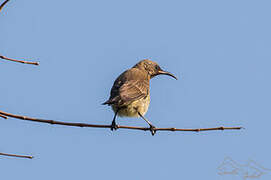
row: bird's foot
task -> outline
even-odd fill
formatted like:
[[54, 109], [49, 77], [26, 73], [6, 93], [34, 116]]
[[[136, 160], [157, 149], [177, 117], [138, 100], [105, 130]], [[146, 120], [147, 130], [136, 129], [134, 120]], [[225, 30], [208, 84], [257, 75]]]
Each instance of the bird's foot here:
[[117, 126], [116, 122], [114, 120], [111, 125], [111, 129], [110, 127], [111, 131], [116, 130], [117, 130], [118, 127]]
[[156, 127], [152, 125], [150, 125], [150, 129], [152, 136], [154, 136], [156, 132]]

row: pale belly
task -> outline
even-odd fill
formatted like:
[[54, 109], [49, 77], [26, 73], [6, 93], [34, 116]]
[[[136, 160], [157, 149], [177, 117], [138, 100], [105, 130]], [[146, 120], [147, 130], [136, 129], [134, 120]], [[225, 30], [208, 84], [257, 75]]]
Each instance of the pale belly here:
[[[128, 105], [124, 108], [119, 109], [118, 114], [118, 116], [136, 117], [140, 117], [139, 116], [138, 112], [144, 116], [148, 109], [150, 101], [150, 97], [149, 95], [145, 98], [144, 98], [134, 101], [130, 104]], [[114, 112], [116, 112], [117, 108], [113, 105], [111, 106]]]

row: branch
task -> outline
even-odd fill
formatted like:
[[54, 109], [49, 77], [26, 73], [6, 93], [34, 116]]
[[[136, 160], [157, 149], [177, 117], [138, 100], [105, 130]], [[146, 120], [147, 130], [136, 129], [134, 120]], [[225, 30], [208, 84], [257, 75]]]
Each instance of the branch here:
[[[85, 127], [104, 128], [111, 128], [111, 125], [100, 125], [96, 124], [78, 123], [74, 123], [59, 121], [49, 120], [33, 118], [30, 117], [17, 115], [8, 113], [1, 111], [0, 110], [0, 115], [4, 115], [5, 116], [23, 120], [32, 121], [36, 122], [52, 124], [70, 126], [81, 127]], [[214, 128], [205, 128], [189, 129], [171, 128], [153, 128], [154, 131], [191, 131], [198, 132], [203, 131], [222, 130], [239, 130], [243, 128], [241, 127], [216, 127]], [[151, 130], [150, 128], [146, 127], [141, 127], [127, 126], [117, 125], [116, 128], [119, 129], [124, 129], [141, 130], [146, 131]]]
[[15, 157], [24, 158], [32, 159], [34, 157], [32, 156], [24, 155], [10, 154], [4, 153], [0, 153], [0, 155], [5, 156]]
[[[30, 62], [18, 60], [5, 57], [5, 56], [0, 55], [0, 57], [1, 59], [10, 61], [22, 63], [27, 64], [39, 65], [39, 63], [37, 62]], [[33, 157], [34, 156], [23, 155], [11, 154], [5, 153], [1, 153], [0, 151], [0, 155], [3, 156], [16, 157], [21, 158], [25, 158], [32, 159]], [[1, 11], [6, 4], [9, 0], [5, 0], [0, 6], [0, 13]], [[8, 117], [2, 114], [0, 114], [0, 117], [5, 119], [9, 118]]]
[[9, 0], [7, 0], [3, 2], [0, 6], [0, 13], [2, 9]]
[[6, 119], [9, 117], [3, 116], [5, 115], [0, 114], [0, 117]]
[[1, 59], [11, 61], [25, 64], [38, 65], [39, 65], [39, 62], [34, 62], [19, 60], [13, 59], [0, 55], [0, 57]]

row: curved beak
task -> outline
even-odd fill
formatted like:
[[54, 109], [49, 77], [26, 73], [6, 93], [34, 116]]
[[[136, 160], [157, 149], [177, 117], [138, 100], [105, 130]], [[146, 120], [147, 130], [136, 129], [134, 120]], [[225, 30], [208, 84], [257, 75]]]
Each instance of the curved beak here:
[[172, 77], [177, 80], [177, 77], [175, 76], [171, 73], [166, 71], [160, 70], [159, 72], [158, 70], [158, 75], [167, 75]]

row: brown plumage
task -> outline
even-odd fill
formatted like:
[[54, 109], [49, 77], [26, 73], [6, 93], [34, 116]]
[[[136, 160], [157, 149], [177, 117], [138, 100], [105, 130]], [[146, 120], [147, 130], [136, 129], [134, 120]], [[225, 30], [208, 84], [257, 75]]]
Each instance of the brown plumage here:
[[171, 76], [176, 79], [178, 79], [170, 73], [162, 70], [157, 63], [147, 59], [141, 61], [131, 68], [122, 73], [115, 81], [111, 90], [110, 97], [103, 105], [107, 104], [111, 106], [115, 114], [112, 124], [111, 130], [116, 129], [116, 125], [115, 120], [117, 115], [121, 116], [138, 117], [142, 117], [150, 126], [151, 131], [153, 136], [155, 133], [155, 128], [144, 116], [148, 109], [150, 101], [149, 83], [150, 79], [156, 76], [156, 75], [163, 74]]

